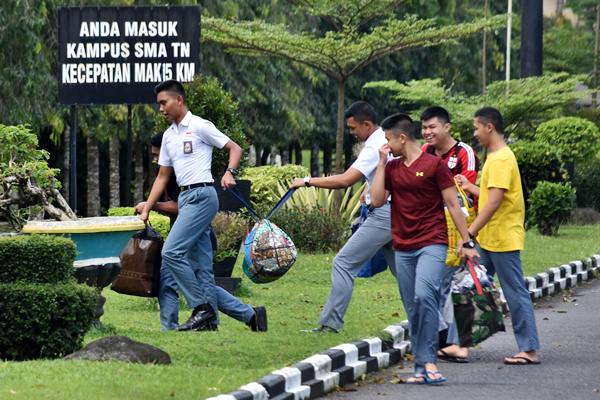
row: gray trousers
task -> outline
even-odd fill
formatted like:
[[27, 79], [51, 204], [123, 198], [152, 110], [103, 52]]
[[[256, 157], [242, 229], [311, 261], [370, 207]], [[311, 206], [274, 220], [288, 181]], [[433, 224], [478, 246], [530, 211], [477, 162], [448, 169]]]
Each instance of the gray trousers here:
[[367, 219], [351, 237], [334, 258], [331, 279], [331, 288], [330, 293], [320, 317], [320, 324], [339, 330], [343, 328], [344, 322], [344, 316], [352, 295], [354, 280], [364, 263], [370, 259], [382, 248], [391, 271], [394, 272], [394, 253], [392, 247], [390, 204], [386, 204], [369, 212]]

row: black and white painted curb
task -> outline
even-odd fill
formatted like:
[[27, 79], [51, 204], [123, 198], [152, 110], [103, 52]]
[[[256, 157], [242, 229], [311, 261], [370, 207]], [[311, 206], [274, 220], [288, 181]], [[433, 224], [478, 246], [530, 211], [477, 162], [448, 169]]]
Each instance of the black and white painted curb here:
[[527, 288], [530, 294], [532, 300], [548, 296], [565, 289], [573, 287], [582, 282], [587, 280], [600, 273], [600, 255], [594, 255], [586, 259], [575, 261], [553, 268], [548, 269], [546, 272], [540, 273], [532, 277], [525, 278]]
[[[383, 369], [398, 363], [404, 355], [410, 352], [411, 347], [406, 320], [399, 324], [388, 326], [380, 337], [369, 338], [354, 342], [339, 345], [301, 361], [292, 367], [288, 367], [277, 370], [255, 382], [250, 383], [233, 392], [212, 397], [206, 400], [290, 400], [313, 399], [335, 390], [337, 386], [341, 386], [355, 381], [365, 374]], [[573, 287], [580, 283], [600, 274], [600, 255], [595, 255], [589, 258], [568, 263], [531, 277], [525, 277], [525, 283], [532, 300], [551, 295], [561, 290]]]
[[398, 363], [404, 355], [410, 351], [410, 342], [408, 338], [407, 321], [399, 324], [388, 326], [381, 337], [375, 337], [339, 345], [301, 361], [292, 367], [288, 367], [275, 371], [255, 382], [243, 386], [238, 390], [228, 394], [212, 397], [207, 400], [258, 400], [311, 399], [319, 397], [334, 390], [338, 386], [344, 385], [355, 381], [366, 373], [377, 371]]

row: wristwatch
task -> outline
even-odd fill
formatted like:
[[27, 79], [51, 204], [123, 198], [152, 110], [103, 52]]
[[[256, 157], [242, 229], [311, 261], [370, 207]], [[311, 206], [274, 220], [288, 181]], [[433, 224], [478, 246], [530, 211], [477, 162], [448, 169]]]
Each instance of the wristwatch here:
[[473, 239], [469, 239], [469, 240], [463, 243], [462, 247], [465, 248], [470, 249], [474, 249], [476, 246], [476, 244], [474, 240]]
[[308, 187], [310, 186], [310, 181], [311, 177], [309, 176], [307, 176], [303, 178], [305, 186]]
[[238, 170], [235, 168], [227, 168], [226, 172], [227, 171], [228, 171], [235, 177], [237, 177], [238, 174]]

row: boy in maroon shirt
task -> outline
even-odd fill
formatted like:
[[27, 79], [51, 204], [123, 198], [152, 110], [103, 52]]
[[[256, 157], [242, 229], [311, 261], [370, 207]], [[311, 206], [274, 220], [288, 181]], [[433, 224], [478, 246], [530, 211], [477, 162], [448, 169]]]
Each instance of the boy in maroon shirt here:
[[[445, 266], [448, 243], [444, 206], [444, 202], [463, 239], [459, 247], [461, 256], [476, 260], [479, 256], [475, 248], [475, 243], [469, 237], [466, 221], [458, 203], [456, 189], [451, 172], [441, 158], [423, 152], [416, 140], [414, 123], [406, 114], [395, 114], [386, 118], [381, 125], [389, 143], [381, 147], [379, 161], [371, 192], [373, 206], [378, 207], [391, 195], [392, 225], [392, 241], [395, 252], [396, 274], [401, 295], [409, 320], [409, 327], [415, 359], [415, 375], [408, 379], [407, 383], [426, 384], [446, 382], [436, 367], [438, 344], [439, 311], [442, 302], [441, 285], [453, 271]], [[389, 152], [398, 158], [387, 162]]]

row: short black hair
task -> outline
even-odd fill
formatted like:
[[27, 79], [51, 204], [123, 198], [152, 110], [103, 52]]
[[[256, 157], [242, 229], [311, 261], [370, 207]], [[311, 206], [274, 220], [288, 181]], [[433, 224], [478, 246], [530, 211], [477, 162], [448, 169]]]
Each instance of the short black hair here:
[[416, 140], [415, 127], [412, 119], [407, 114], [401, 113], [396, 113], [387, 117], [382, 121], [381, 128], [386, 131], [390, 130], [396, 132], [394, 133], [396, 136], [402, 133], [409, 137], [410, 140]]
[[163, 136], [163, 132], [160, 133], [156, 134], [155, 134], [150, 140], [151, 145], [155, 147], [160, 148], [162, 144]]
[[182, 97], [185, 102], [186, 97], [185, 90], [182, 84], [175, 80], [167, 80], [162, 82], [155, 86], [154, 91], [155, 95], [158, 95], [159, 92], [168, 91], [173, 92]]
[[425, 121], [433, 118], [437, 118], [439, 120], [444, 123], [451, 123], [450, 115], [446, 109], [442, 107], [438, 106], [432, 106], [423, 111], [420, 117], [420, 121]]
[[363, 101], [358, 101], [351, 104], [345, 111], [345, 120], [352, 117], [359, 122], [370, 121], [375, 124], [377, 124], [377, 117], [376, 112], [373, 106], [367, 102]]
[[497, 132], [501, 134], [504, 134], [503, 118], [499, 110], [495, 108], [491, 107], [483, 107], [475, 112], [474, 117], [479, 119], [485, 123], [491, 123], [494, 127]]

